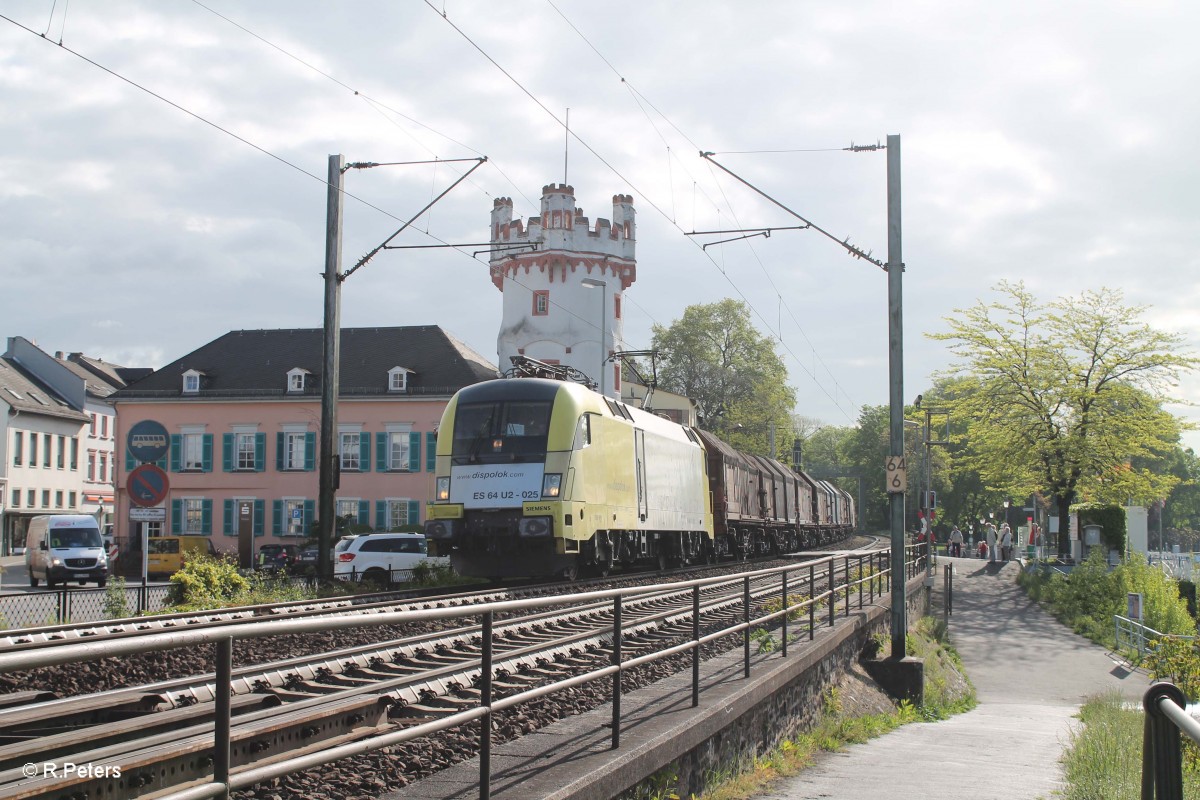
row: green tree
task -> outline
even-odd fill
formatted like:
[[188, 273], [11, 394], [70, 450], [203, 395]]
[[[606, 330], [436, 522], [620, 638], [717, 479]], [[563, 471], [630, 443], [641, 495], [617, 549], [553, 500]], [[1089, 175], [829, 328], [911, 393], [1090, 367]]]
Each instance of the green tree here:
[[[886, 491], [886, 459], [889, 452], [890, 434], [890, 421], [888, 406], [862, 406], [857, 426], [843, 444], [842, 454], [846, 465], [861, 471], [864, 478], [864, 491], [863, 508], [858, 509], [867, 530], [887, 529], [890, 524], [890, 506]], [[914, 470], [909, 468], [910, 482], [915, 479]], [[907, 450], [914, 444], [906, 438]], [[909, 463], [913, 463], [911, 451], [908, 452]]]
[[787, 370], [773, 340], [760, 334], [751, 324], [749, 309], [745, 304], [731, 299], [712, 304], [688, 306], [682, 318], [667, 327], [654, 325], [652, 346], [659, 354], [659, 383], [663, 389], [690, 397], [697, 404], [702, 427], [719, 435], [735, 447], [767, 454], [769, 431], [775, 430], [777, 453], [782, 454], [791, 447], [786, 435], [792, 429], [791, 414], [796, 402], [795, 391], [787, 383]]
[[[960, 361], [949, 373], [963, 380], [956, 385], [966, 390], [952, 403], [953, 413], [966, 421], [976, 469], [985, 485], [1017, 497], [1039, 491], [1051, 498], [1065, 523], [1070, 505], [1083, 497], [1099, 500], [1131, 498], [1146, 502], [1165, 496], [1178, 478], [1131, 467], [1132, 459], [1158, 456], [1171, 450], [1177, 442], [1181, 423], [1162, 409], [1162, 403], [1182, 371], [1196, 367], [1198, 359], [1181, 351], [1182, 337], [1154, 330], [1142, 320], [1145, 307], [1124, 305], [1122, 293], [1108, 288], [1042, 303], [1021, 283], [1002, 282], [995, 288], [1000, 299], [957, 310], [946, 319], [951, 330], [929, 336], [948, 342]], [[1059, 535], [1059, 553], [1068, 552], [1069, 538]]]

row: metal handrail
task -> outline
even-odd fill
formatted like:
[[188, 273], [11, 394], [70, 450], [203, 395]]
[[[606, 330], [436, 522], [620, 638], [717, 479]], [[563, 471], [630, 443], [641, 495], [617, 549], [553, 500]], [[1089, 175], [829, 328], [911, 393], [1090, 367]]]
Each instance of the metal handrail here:
[[[382, 612], [368, 617], [333, 617], [261, 621], [213, 629], [151, 634], [134, 639], [65, 644], [51, 651], [35, 650], [0, 654], [0, 673], [71, 662], [205, 644], [216, 646], [215, 686], [229, 686], [232, 680], [232, 643], [237, 640], [293, 633], [303, 633], [466, 617], [481, 617], [483, 650], [480, 657], [481, 704], [429, 723], [229, 774], [230, 713], [227, 702], [219, 705], [214, 722], [214, 775], [210, 782], [161, 796], [170, 800], [228, 797], [230, 790], [243, 789], [259, 782], [481, 719], [479, 798], [490, 798], [491, 715], [504, 708], [592, 680], [610, 678], [613, 682], [612, 747], [619, 747], [621, 724], [621, 672], [643, 663], [691, 651], [693, 664], [692, 705], [699, 704], [699, 655], [702, 644], [740, 632], [744, 641], [745, 676], [750, 675], [750, 629], [780, 616], [784, 621], [783, 657], [787, 657], [787, 617], [790, 612], [808, 611], [810, 641], [816, 630], [816, 606], [824, 601], [829, 627], [836, 625], [839, 602], [844, 592], [844, 616], [850, 616], [852, 596], [857, 589], [859, 609], [863, 608], [863, 587], [869, 588], [871, 598], [893, 589], [889, 550], [850, 555], [840, 554], [804, 564], [762, 569], [740, 574], [582, 593], [570, 596], [572, 603], [609, 599], [613, 601], [612, 664], [502, 699], [493, 699], [490, 686], [492, 673], [491, 626], [496, 614], [563, 604], [562, 596], [500, 601], [417, 611]], [[629, 597], [674, 592], [691, 587], [693, 595], [693, 627], [691, 639], [658, 652], [622, 659], [621, 602]], [[740, 578], [746, 587], [741, 621], [701, 637], [699, 630], [699, 588], [708, 585], [735, 582]], [[781, 611], [750, 619], [749, 579], [779, 575], [783, 599]], [[812, 595], [797, 603], [788, 602], [787, 574], [807, 574]], [[914, 550], [899, 586], [902, 592], [906, 581], [925, 571], [922, 554]], [[818, 595], [811, 590], [819, 568], [832, 584]], [[858, 563], [858, 577], [851, 579], [850, 562]], [[840, 586], [836, 581], [840, 561], [844, 578]]]
[[1141, 793], [1142, 800], [1183, 800], [1182, 760], [1180, 731], [1195, 742], [1200, 743], [1200, 724], [1186, 712], [1186, 695], [1171, 682], [1157, 682], [1149, 688], [1142, 699], [1145, 712]]

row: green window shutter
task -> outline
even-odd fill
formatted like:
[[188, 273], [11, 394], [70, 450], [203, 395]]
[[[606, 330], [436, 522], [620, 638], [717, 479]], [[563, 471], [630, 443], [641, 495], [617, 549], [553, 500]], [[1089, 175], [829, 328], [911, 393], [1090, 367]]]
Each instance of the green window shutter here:
[[360, 434], [360, 468], [362, 472], [371, 472], [371, 434], [364, 432]]
[[265, 433], [255, 433], [255, 472], [261, 472], [265, 471]]
[[426, 470], [431, 472], [436, 470], [436, 446], [437, 434], [431, 431], [426, 433]]
[[212, 499], [204, 499], [202, 502], [202, 517], [201, 526], [203, 535], [212, 535], [212, 510], [213, 503]]
[[236, 517], [234, 500], [226, 498], [223, 502], [223, 533], [226, 535], [235, 535], [236, 533], [234, 522]]
[[378, 532], [386, 529], [387, 519], [387, 510], [386, 501], [376, 501], [376, 517], [375, 528]]
[[128, 472], [132, 471], [137, 465], [137, 463], [133, 457], [131, 452], [127, 447], [125, 450], [125, 471]]
[[177, 535], [181, 533], [182, 521], [182, 500], [171, 500], [171, 529], [172, 533]]
[[234, 445], [234, 434], [225, 432], [222, 436], [222, 466], [223, 472], [231, 472], [234, 468], [234, 455], [233, 451]]
[[277, 536], [282, 535], [283, 523], [282, 519], [283, 513], [283, 500], [273, 500], [273, 534]]
[[303, 508], [304, 517], [303, 524], [304, 535], [308, 534], [315, 520], [315, 500], [305, 500]]
[[377, 471], [382, 472], [388, 471], [388, 437], [387, 433], [382, 432], [376, 434], [376, 467]]
[[157, 466], [165, 471], [169, 470], [168, 469], [168, 461], [167, 456], [165, 456], [156, 462], [153, 463]]
[[255, 499], [253, 505], [253, 535], [257, 537], [265, 534], [264, 526], [265, 506], [265, 501], [260, 499]]
[[213, 447], [214, 443], [212, 434], [203, 434], [202, 443], [202, 471], [207, 473], [212, 471], [213, 455]]
[[170, 472], [177, 473], [181, 471], [181, 458], [182, 452], [181, 435], [177, 434], [170, 434], [170, 441], [169, 453], [170, 463]]
[[312, 471], [315, 469], [316, 435], [313, 431], [305, 434], [305, 450], [304, 471]]
[[410, 500], [408, 504], [408, 525], [420, 525], [420, 502], [416, 500]]
[[284, 459], [285, 437], [284, 432], [277, 432], [276, 441], [276, 471], [282, 471], [284, 467]]
[[411, 472], [417, 472], [420, 468], [420, 451], [421, 437], [420, 433], [413, 432], [409, 434], [409, 455], [408, 470]]
[[360, 500], [358, 503], [357, 518], [357, 522], [359, 525], [368, 526], [370, 525], [370, 502], [366, 500]]

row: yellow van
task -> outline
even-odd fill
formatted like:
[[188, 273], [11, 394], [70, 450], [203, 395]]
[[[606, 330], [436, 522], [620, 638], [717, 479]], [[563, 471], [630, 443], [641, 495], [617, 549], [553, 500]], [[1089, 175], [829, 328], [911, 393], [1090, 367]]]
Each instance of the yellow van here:
[[149, 576], [169, 576], [182, 568], [188, 558], [206, 554], [214, 558], [219, 556], [209, 537], [196, 535], [152, 537], [148, 539], [147, 570]]

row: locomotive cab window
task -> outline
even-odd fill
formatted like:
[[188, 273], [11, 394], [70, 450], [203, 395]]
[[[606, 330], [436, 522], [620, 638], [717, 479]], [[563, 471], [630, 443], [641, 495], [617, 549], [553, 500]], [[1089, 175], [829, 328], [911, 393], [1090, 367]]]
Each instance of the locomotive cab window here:
[[585, 414], [579, 418], [572, 447], [575, 450], [581, 450], [591, 444], [591, 415]]
[[459, 405], [456, 414], [452, 455], [457, 463], [469, 463], [481, 461], [512, 460], [517, 457], [530, 456], [545, 457], [551, 410], [551, 403], [546, 401], [505, 401], [500, 402]]

